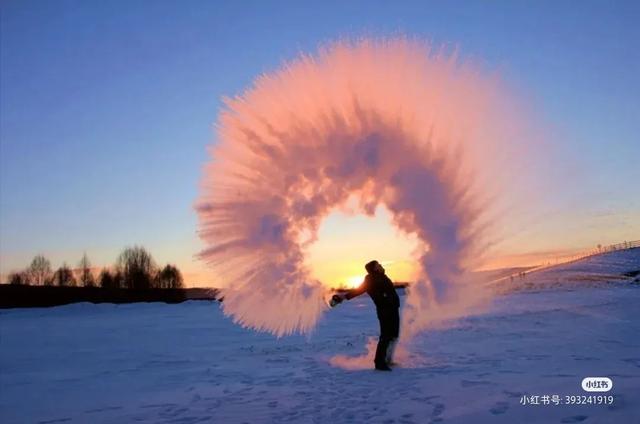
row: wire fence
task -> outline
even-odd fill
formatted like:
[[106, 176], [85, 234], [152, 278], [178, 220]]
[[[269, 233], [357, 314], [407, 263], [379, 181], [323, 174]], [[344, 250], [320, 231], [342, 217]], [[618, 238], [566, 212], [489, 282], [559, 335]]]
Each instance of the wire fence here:
[[606, 253], [636, 248], [640, 248], [640, 240], [635, 240], [633, 241], [626, 241], [619, 243], [604, 246], [598, 245], [594, 248], [585, 250], [575, 254], [566, 256], [558, 256], [554, 260], [529, 269], [508, 275], [489, 282], [491, 284], [506, 280], [512, 280], [517, 277], [523, 277], [527, 274], [533, 272], [554, 267], [554, 266], [567, 264], [587, 258]]
[[633, 241], [625, 241], [620, 243], [603, 246], [599, 245], [594, 248], [590, 249], [568, 256], [559, 257], [554, 261], [535, 268], [536, 269], [545, 268], [556, 265], [565, 264], [600, 254], [635, 248], [640, 247], [640, 240], [635, 240]]

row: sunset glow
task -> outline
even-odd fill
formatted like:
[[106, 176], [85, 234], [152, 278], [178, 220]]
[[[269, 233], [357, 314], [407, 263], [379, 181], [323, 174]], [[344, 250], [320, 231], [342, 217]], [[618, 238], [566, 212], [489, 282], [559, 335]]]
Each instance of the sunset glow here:
[[344, 282], [346, 287], [351, 288], [355, 288], [361, 285], [365, 277], [364, 275], [358, 275], [356, 276], [348, 277]]
[[329, 215], [322, 223], [318, 231], [317, 240], [307, 248], [307, 264], [310, 268], [313, 276], [329, 287], [356, 286], [360, 284], [366, 274], [364, 265], [374, 259], [382, 263], [391, 279], [397, 282], [412, 281], [419, 267], [419, 260], [416, 255], [420, 245], [415, 235], [406, 235], [393, 226], [392, 217], [387, 208], [381, 206], [376, 209], [375, 215], [370, 217], [360, 214], [349, 213], [347, 208], [342, 212], [337, 210]]

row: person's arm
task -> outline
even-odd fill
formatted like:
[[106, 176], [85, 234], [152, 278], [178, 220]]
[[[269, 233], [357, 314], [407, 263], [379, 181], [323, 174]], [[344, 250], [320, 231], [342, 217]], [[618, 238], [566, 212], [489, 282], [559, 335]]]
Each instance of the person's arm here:
[[363, 282], [359, 287], [347, 291], [343, 294], [334, 294], [329, 304], [333, 307], [343, 302], [342, 301], [351, 299], [360, 295], [366, 292], [369, 281], [367, 276]]
[[362, 294], [366, 292], [369, 282], [369, 276], [367, 275], [361, 285], [356, 288], [347, 291], [344, 296], [346, 300], [349, 300]]

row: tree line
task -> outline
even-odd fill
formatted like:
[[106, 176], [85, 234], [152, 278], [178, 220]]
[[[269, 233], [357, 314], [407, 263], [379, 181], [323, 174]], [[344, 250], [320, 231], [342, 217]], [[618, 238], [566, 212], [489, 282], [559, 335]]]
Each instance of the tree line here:
[[93, 273], [88, 256], [84, 253], [78, 264], [78, 268], [74, 271], [65, 263], [54, 271], [49, 260], [42, 255], [36, 255], [29, 266], [24, 270], [10, 273], [8, 277], [9, 284], [18, 285], [60, 286], [72, 287], [76, 286], [90, 287], [140, 289], [159, 288], [183, 288], [183, 276], [176, 266], [168, 264], [161, 268], [157, 266], [151, 255], [144, 247], [138, 246], [125, 248], [118, 256], [116, 262], [112, 268], [103, 268], [97, 276]]

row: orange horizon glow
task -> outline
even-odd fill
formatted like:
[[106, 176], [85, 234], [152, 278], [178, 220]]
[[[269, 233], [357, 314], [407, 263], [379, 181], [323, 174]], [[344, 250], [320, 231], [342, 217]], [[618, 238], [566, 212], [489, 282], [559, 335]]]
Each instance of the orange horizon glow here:
[[[383, 205], [377, 208], [374, 216], [353, 214], [348, 205], [341, 209], [337, 209], [324, 219], [319, 229], [317, 241], [308, 247], [307, 265], [311, 270], [311, 274], [329, 288], [355, 288], [363, 281], [366, 274], [364, 266], [369, 260], [376, 259], [385, 267], [386, 273], [395, 283], [413, 282], [420, 271], [420, 265], [416, 255], [419, 251], [419, 244], [416, 238], [404, 234], [394, 227], [391, 213]], [[552, 249], [517, 253], [499, 252], [488, 258], [474, 271], [486, 271], [509, 268], [540, 266], [560, 262], [593, 249], [593, 247], [582, 247], [578, 248]], [[202, 286], [204, 282], [210, 280], [208, 269], [185, 271], [184, 275], [187, 285]], [[211, 287], [225, 287], [221, 282], [212, 282]]]
[[[568, 248], [542, 251], [506, 254], [489, 258], [485, 265], [474, 271], [492, 271], [501, 269], [525, 267], [536, 267], [565, 261], [584, 254], [593, 250], [593, 248]], [[321, 264], [322, 268], [314, 271], [328, 288], [355, 288], [363, 281], [366, 274], [364, 267], [364, 262], [350, 261], [336, 262], [332, 263], [328, 262]], [[388, 276], [396, 283], [412, 282], [420, 268], [418, 262], [409, 259], [393, 262], [381, 260]], [[226, 286], [221, 282], [215, 282], [211, 279], [209, 270], [191, 270], [185, 268], [183, 275], [186, 287], [208, 287], [223, 288]]]
[[311, 269], [311, 274], [326, 286], [332, 288], [345, 287], [350, 288], [357, 287], [363, 280], [366, 273], [363, 265], [372, 260], [378, 260], [385, 268], [387, 273], [394, 282], [412, 281], [418, 269], [414, 253], [418, 250], [419, 243], [415, 236], [406, 235], [393, 226], [391, 213], [383, 206], [378, 206], [373, 217], [351, 214], [348, 207], [336, 210], [324, 219], [319, 229], [317, 241], [310, 245], [307, 250], [307, 266]]
[[[539, 250], [526, 252], [509, 253], [501, 252], [488, 259], [485, 264], [475, 271], [489, 271], [509, 268], [526, 267], [532, 267], [553, 264], [593, 251], [597, 246], [583, 246], [579, 247]], [[364, 267], [365, 262], [354, 260], [343, 260], [337, 259], [333, 262], [317, 263], [319, 269], [314, 272], [321, 276], [323, 283], [330, 288], [344, 287], [349, 288], [357, 287], [366, 274]], [[190, 260], [185, 257], [183, 260], [169, 262], [178, 266], [183, 276], [185, 287], [218, 288], [226, 287], [223, 281], [216, 280], [209, 269], [201, 262], [194, 259]], [[412, 282], [419, 268], [418, 264], [409, 253], [405, 259], [394, 261], [388, 261], [382, 256], [377, 256], [387, 271], [387, 275], [395, 282]], [[394, 235], [392, 226], [384, 220], [384, 212], [376, 218], [360, 217], [359, 219], [370, 220], [389, 226], [386, 230], [382, 229], [380, 234]], [[20, 262], [23, 266], [2, 270], [0, 281], [5, 282], [10, 273], [27, 267], [31, 257], [25, 257]], [[102, 269], [111, 269], [113, 265], [100, 265], [96, 264], [91, 268], [97, 278]], [[59, 255], [47, 255], [52, 261], [53, 268], [65, 262]], [[382, 244], [392, 245], [394, 241], [380, 235], [379, 240]], [[357, 251], [363, 248], [356, 243], [352, 247]], [[357, 217], [346, 217], [348, 225], [348, 219], [358, 219]], [[324, 249], [331, 248], [327, 242]], [[402, 244], [402, 236], [398, 241]], [[611, 240], [613, 244], [619, 240]], [[337, 213], [335, 218], [341, 218]]]

